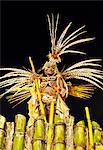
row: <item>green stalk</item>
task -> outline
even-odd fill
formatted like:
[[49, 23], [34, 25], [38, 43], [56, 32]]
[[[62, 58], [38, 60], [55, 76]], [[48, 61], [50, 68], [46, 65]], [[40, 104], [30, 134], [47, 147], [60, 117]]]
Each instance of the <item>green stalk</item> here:
[[65, 127], [64, 120], [60, 118], [60, 116], [59, 115], [55, 115], [55, 120], [54, 121], [55, 125], [55, 129], [54, 136], [55, 134], [54, 141], [54, 150], [60, 150], [58, 149], [62, 150], [65, 150]]
[[34, 129], [34, 125], [28, 126], [27, 124], [25, 135], [25, 139], [24, 143], [25, 141], [24, 146], [24, 150], [32, 150], [33, 146], [32, 145], [33, 137]]
[[6, 131], [5, 144], [5, 150], [12, 150], [13, 142], [14, 126], [14, 122], [6, 122]]
[[90, 148], [89, 146], [90, 150], [92, 150], [94, 149], [93, 133], [92, 128], [92, 124], [90, 118], [89, 108], [87, 107], [85, 107], [86, 116], [88, 125], [89, 137], [89, 142], [90, 146], [89, 144]]
[[103, 145], [101, 144], [95, 146], [95, 150], [103, 150]]
[[35, 122], [35, 126], [33, 140], [33, 150], [44, 150], [45, 145], [44, 140], [45, 142], [45, 127], [43, 115], [42, 117], [38, 117], [38, 118]]
[[0, 150], [3, 150], [4, 142], [4, 128], [6, 120], [6, 118], [1, 115], [0, 116]]
[[87, 127], [85, 128], [86, 134], [86, 150], [89, 150], [89, 132]]
[[38, 98], [38, 100], [40, 107], [40, 112], [41, 114], [44, 118], [45, 122], [47, 122], [46, 117], [46, 116], [43, 103], [41, 99], [41, 96], [39, 84], [39, 79], [35, 79], [36, 90]]
[[47, 137], [47, 150], [52, 150], [53, 148], [53, 143], [54, 129], [54, 125], [52, 124], [48, 124]]
[[25, 138], [25, 144], [24, 142], [25, 147], [24, 150], [32, 150], [33, 146], [32, 145], [33, 136], [34, 132], [34, 124], [35, 118], [36, 120], [39, 115], [39, 111], [37, 105], [37, 100], [34, 107], [32, 100], [33, 96], [32, 97], [29, 101], [28, 103], [29, 115], [29, 119], [26, 127]]
[[76, 150], [84, 150], [85, 148], [85, 141], [86, 143], [85, 136], [85, 125], [84, 121], [79, 121], [76, 125], [74, 129], [74, 143], [76, 147]]
[[32, 150], [33, 146], [32, 145], [33, 136], [34, 132], [34, 124], [35, 118], [36, 120], [39, 115], [38, 103], [36, 100], [34, 105], [34, 102], [33, 104], [34, 96], [35, 92], [34, 89], [31, 89], [30, 93], [31, 91], [31, 98], [28, 102], [28, 106], [29, 114], [28, 112], [29, 118], [26, 128], [25, 136], [25, 140], [24, 143], [25, 147], [24, 150]]
[[69, 116], [66, 120], [66, 134], [65, 138], [66, 144], [66, 150], [74, 150], [73, 139], [73, 129], [74, 121], [74, 117], [73, 116]]
[[26, 117], [20, 114], [19, 114], [15, 116], [15, 123], [16, 127], [15, 125], [15, 131], [13, 145], [13, 150], [23, 150], [24, 144], [24, 137], [25, 129], [26, 121]]
[[101, 143], [102, 137], [102, 129], [101, 129], [99, 124], [97, 122], [93, 121], [92, 120], [92, 124], [94, 132], [93, 135], [94, 139], [94, 143], [97, 144]]
[[53, 139], [54, 127], [53, 123], [54, 115], [54, 101], [52, 101], [50, 105], [50, 111], [49, 120], [48, 129], [47, 133], [48, 131], [47, 136], [47, 150], [52, 150], [53, 148]]

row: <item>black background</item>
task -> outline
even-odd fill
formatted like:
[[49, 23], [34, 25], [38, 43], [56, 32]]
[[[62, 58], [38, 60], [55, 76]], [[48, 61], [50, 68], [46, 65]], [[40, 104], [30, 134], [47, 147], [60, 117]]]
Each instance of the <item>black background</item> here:
[[[32, 56], [35, 63], [36, 69], [38, 69], [44, 64], [47, 59], [46, 56], [50, 49], [50, 41], [48, 29], [47, 19], [46, 15], [53, 13], [55, 14], [60, 13], [60, 17], [57, 35], [61, 35], [60, 34], [68, 23], [72, 20], [73, 24], [71, 30], [72, 31], [76, 30], [76, 29], [85, 24], [86, 24], [86, 28], [88, 32], [87, 35], [91, 37], [96, 37], [96, 40], [86, 44], [81, 44], [80, 47], [81, 51], [83, 48], [87, 55], [86, 57], [76, 55], [72, 55], [68, 54], [63, 57], [62, 65], [66, 64], [71, 65], [76, 62], [77, 62], [86, 58], [103, 58], [103, 2], [90, 2], [74, 1], [70, 2], [64, 1], [59, 1], [55, 2], [51, 1], [47, 2], [47, 1], [38, 2], [34, 1], [28, 2], [15, 2], [2, 2], [2, 10], [1, 17], [2, 15], [1, 24], [1, 37], [2, 41], [1, 52], [1, 67], [13, 67], [22, 68], [22, 66], [29, 68], [30, 66], [28, 60], [28, 56]], [[70, 113], [76, 117], [75, 120], [76, 122], [82, 119], [85, 119], [85, 114], [84, 107], [89, 106], [91, 114], [91, 119], [96, 121], [103, 126], [103, 91], [96, 89], [95, 93], [91, 99], [86, 101], [78, 99], [70, 96], [68, 99], [67, 103], [70, 109]], [[9, 104], [5, 98], [1, 102], [1, 111], [0, 113], [6, 117], [8, 121], [13, 121], [15, 114], [21, 113], [27, 116], [28, 112], [26, 103], [24, 103], [14, 109]]]

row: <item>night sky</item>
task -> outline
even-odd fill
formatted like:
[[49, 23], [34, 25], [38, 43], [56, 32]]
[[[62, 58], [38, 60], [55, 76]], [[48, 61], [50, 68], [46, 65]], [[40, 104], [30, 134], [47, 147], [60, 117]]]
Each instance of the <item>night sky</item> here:
[[[60, 13], [60, 17], [57, 35], [58, 37], [64, 29], [68, 24], [71, 20], [73, 23], [70, 32], [75, 30], [85, 24], [86, 24], [86, 29], [88, 32], [86, 35], [90, 37], [96, 37], [96, 40], [89, 43], [79, 45], [80, 50], [84, 50], [87, 54], [84, 58], [84, 56], [68, 54], [62, 57], [62, 62], [60, 67], [61, 69], [64, 64], [71, 65], [81, 60], [92, 58], [103, 58], [103, 2], [88, 2], [90, 1], [84, 2], [80, 1], [80, 2], [76, 1], [68, 2], [59, 1], [55, 2], [51, 1], [50, 2], [44, 1], [40, 2], [40, 1], [36, 2], [30, 1], [32, 2], [9, 2], [2, 2], [2, 10], [1, 17], [2, 15], [1, 24], [1, 44], [2, 42], [1, 49], [1, 67], [12, 67], [23, 68], [23, 66], [30, 69], [30, 65], [28, 59], [29, 56], [32, 56], [33, 61], [34, 59], [36, 69], [38, 69], [43, 66], [43, 65], [47, 59], [47, 55], [50, 50], [50, 39], [48, 29], [47, 19], [46, 15], [53, 13], [55, 14]], [[82, 119], [85, 119], [85, 114], [84, 107], [89, 106], [91, 114], [91, 119], [96, 121], [103, 126], [103, 93], [100, 89], [96, 89], [94, 94], [91, 99], [86, 101], [76, 98], [69, 96], [67, 102], [70, 109], [70, 113], [75, 116], [75, 120], [76, 122]], [[26, 102], [25, 102], [13, 109], [11, 105], [7, 101], [4, 97], [1, 103], [1, 111], [0, 113], [6, 117], [8, 121], [13, 121], [16, 113], [21, 113], [27, 116], [28, 112]]]

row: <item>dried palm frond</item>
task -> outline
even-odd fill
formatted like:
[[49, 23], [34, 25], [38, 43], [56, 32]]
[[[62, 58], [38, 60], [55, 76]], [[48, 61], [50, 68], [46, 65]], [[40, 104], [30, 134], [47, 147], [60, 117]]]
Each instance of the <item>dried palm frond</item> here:
[[[88, 31], [83, 31], [81, 30], [85, 28], [85, 25], [76, 30], [68, 36], [65, 38], [66, 35], [68, 30], [71, 26], [72, 22], [69, 23], [60, 36], [58, 40], [57, 41], [56, 35], [58, 23], [59, 18], [59, 14], [57, 14], [56, 24], [54, 21], [54, 18], [53, 13], [51, 19], [49, 15], [47, 15], [49, 26], [50, 35], [51, 39], [51, 45], [52, 43], [51, 49], [51, 53], [49, 55], [49, 59], [53, 61], [60, 62], [61, 60], [59, 56], [66, 53], [74, 53], [85, 54], [84, 52], [78, 51], [74, 49], [75, 50], [71, 49], [68, 49], [75, 45], [86, 42], [93, 40], [95, 39], [93, 38], [81, 38], [77, 40], [78, 36], [79, 38], [81, 34], [82, 35]], [[76, 41], [73, 41], [74, 40]]]
[[99, 70], [101, 69], [96, 69], [97, 67], [101, 67], [101, 65], [100, 64], [96, 64], [102, 60], [100, 59], [90, 59], [88, 60], [82, 61], [75, 64], [65, 70], [62, 74], [64, 77], [64, 78], [69, 80], [72, 79], [76, 79], [83, 80], [90, 83], [95, 86], [103, 90], [103, 82], [102, 84], [103, 76], [103, 71]]
[[80, 85], [72, 85], [68, 86], [68, 91], [69, 95], [76, 97], [82, 98], [85, 99], [90, 98], [92, 95], [94, 90], [94, 86], [90, 84], [82, 84]]
[[33, 63], [30, 57], [29, 56], [29, 60], [32, 68], [32, 71], [22, 70], [24, 69], [10, 68], [0, 68], [1, 71], [8, 71], [10, 72], [5, 74], [1, 77], [0, 78], [0, 88], [4, 88], [6, 87], [10, 88], [8, 89], [3, 93], [0, 96], [0, 98], [4, 96], [5, 94], [12, 93], [12, 95], [8, 96], [7, 97], [7, 98], [10, 103], [14, 103], [14, 102], [18, 103], [16, 105], [22, 102], [30, 97], [31, 95], [30, 90], [31, 92], [31, 88], [34, 88], [35, 91], [35, 86], [34, 79], [37, 75], [34, 68]]

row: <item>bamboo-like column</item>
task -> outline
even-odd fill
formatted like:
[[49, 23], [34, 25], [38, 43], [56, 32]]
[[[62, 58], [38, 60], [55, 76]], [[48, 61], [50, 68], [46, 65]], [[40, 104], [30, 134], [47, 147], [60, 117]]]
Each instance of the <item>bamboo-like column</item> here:
[[101, 129], [99, 124], [97, 122], [93, 121], [92, 120], [92, 125], [93, 129], [94, 133], [93, 131], [93, 136], [95, 147], [95, 149], [99, 149], [100, 147], [100, 150], [103, 149], [103, 145], [101, 144], [102, 140], [102, 129]]
[[35, 126], [33, 140], [33, 150], [44, 150], [45, 145], [44, 141], [45, 143], [45, 125], [44, 121], [45, 123], [43, 115], [42, 117], [41, 117], [42, 116], [38, 117], [38, 118], [35, 122]]
[[99, 144], [95, 146], [95, 150], [103, 150], [103, 145], [101, 144]]
[[0, 115], [0, 150], [3, 150], [4, 146], [4, 128], [6, 120], [6, 118], [4, 116]]
[[[40, 81], [39, 78], [36, 78], [34, 81], [36, 89], [36, 92], [38, 99], [40, 107], [41, 115], [43, 115], [45, 122], [48, 122], [46, 120], [46, 116], [43, 103], [42, 103], [41, 99], [40, 88], [40, 84], [39, 86]], [[35, 75], [36, 73], [35, 68], [32, 60], [30, 56], [29, 55], [29, 60], [31, 65], [32, 71]]]
[[59, 115], [55, 115], [55, 120], [54, 121], [55, 125], [54, 134], [55, 138], [54, 136], [54, 150], [65, 150], [65, 124], [63, 119], [61, 119]]
[[13, 145], [13, 150], [23, 150], [24, 144], [24, 137], [25, 129], [26, 121], [26, 117], [20, 114], [19, 114], [15, 116], [15, 123], [16, 127], [15, 125], [15, 131]]
[[102, 129], [101, 129], [99, 124], [97, 122], [93, 121], [92, 120], [92, 125], [94, 133], [93, 131], [93, 134], [94, 144], [98, 144], [101, 143], [102, 137]]
[[32, 97], [31, 98], [28, 102], [28, 106], [29, 114], [28, 112], [29, 118], [26, 128], [25, 137], [24, 146], [24, 150], [32, 150], [33, 146], [32, 144], [33, 142], [34, 126], [34, 122], [36, 118], [37, 120], [38, 115], [39, 116], [38, 103], [35, 99], [35, 95], [34, 91], [35, 93], [34, 89], [31, 89], [31, 93]]
[[74, 150], [73, 139], [73, 129], [74, 121], [74, 117], [73, 116], [69, 116], [66, 120], [66, 134], [65, 138], [66, 146], [66, 150]]
[[5, 143], [5, 149], [3, 150], [12, 150], [13, 142], [14, 128], [14, 122], [6, 122], [6, 130]]
[[44, 118], [45, 122], [48, 122], [46, 120], [46, 116], [43, 103], [42, 103], [40, 91], [39, 86], [39, 79], [35, 79], [36, 90], [37, 94], [40, 107], [41, 114]]
[[24, 150], [32, 150], [33, 148], [32, 144], [33, 142], [33, 137], [34, 129], [34, 125], [28, 126], [27, 124], [25, 135], [24, 148]]
[[86, 116], [88, 125], [89, 135], [89, 148], [90, 150], [94, 150], [94, 146], [93, 135], [92, 124], [90, 118], [89, 108], [87, 107], [85, 107]]
[[74, 128], [74, 142], [76, 149], [77, 150], [84, 150], [85, 148], [85, 141], [86, 143], [85, 134], [85, 125], [84, 121], [79, 121]]
[[89, 132], [87, 127], [85, 128], [86, 136], [86, 150], [89, 150]]
[[47, 133], [47, 150], [52, 150], [53, 148], [53, 142], [54, 130], [54, 126], [53, 122], [54, 118], [54, 101], [52, 101], [50, 105], [50, 108], [49, 121]]

